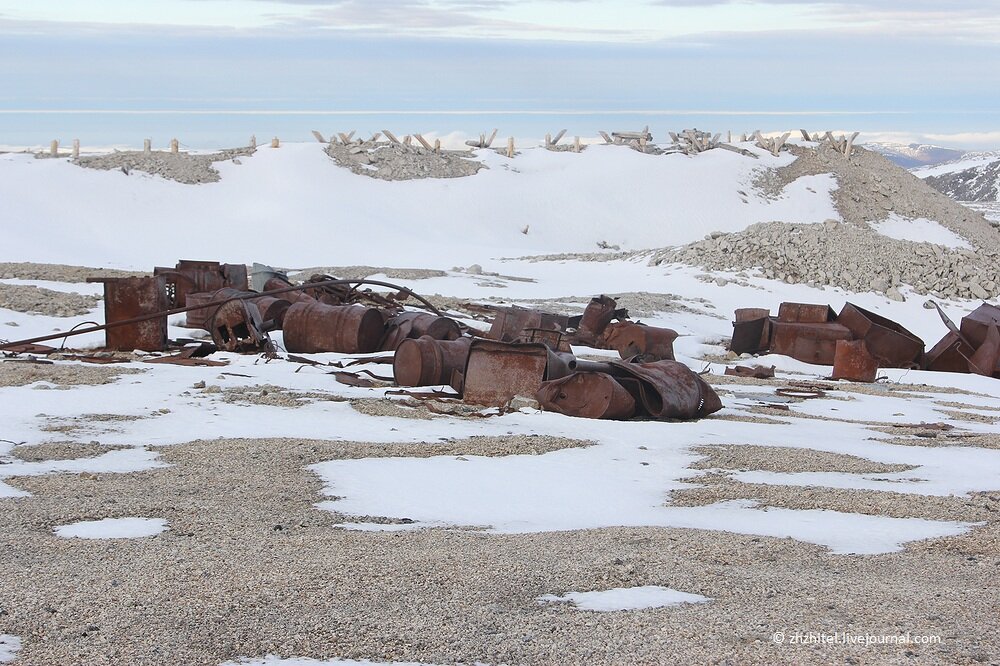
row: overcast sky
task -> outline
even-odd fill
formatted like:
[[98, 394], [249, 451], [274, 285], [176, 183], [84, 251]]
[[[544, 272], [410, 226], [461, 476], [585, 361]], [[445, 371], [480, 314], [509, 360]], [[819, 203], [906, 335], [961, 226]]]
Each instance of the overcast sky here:
[[872, 118], [872, 129], [991, 135], [1000, 131], [1000, 0], [859, 0], [846, 2], [673, 0], [544, 0], [69, 0], [0, 0], [0, 111], [69, 109], [547, 111], [694, 111], [791, 114], [795, 121], [828, 111]]

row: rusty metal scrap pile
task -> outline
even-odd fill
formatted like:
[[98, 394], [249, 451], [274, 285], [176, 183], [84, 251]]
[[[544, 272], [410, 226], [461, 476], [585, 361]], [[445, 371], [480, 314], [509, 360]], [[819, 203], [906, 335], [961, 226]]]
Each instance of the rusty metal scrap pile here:
[[752, 308], [736, 310], [730, 349], [737, 354], [769, 352], [788, 356], [807, 363], [833, 366], [832, 378], [864, 382], [874, 382], [878, 368], [914, 368], [935, 371], [972, 373], [1000, 378], [1000, 307], [985, 303], [963, 318], [958, 327], [933, 303], [949, 332], [927, 353], [923, 341], [896, 322], [847, 302], [838, 315], [829, 306], [786, 302], [780, 305], [777, 317], [771, 316], [769, 310]]
[[[292, 285], [283, 274], [258, 265], [249, 278], [245, 266], [198, 261], [181, 261], [173, 268], [155, 267], [153, 276], [94, 279], [104, 283], [106, 324], [2, 345], [0, 349], [35, 352], [51, 349], [34, 343], [104, 329], [109, 350], [165, 351], [172, 345], [167, 337], [167, 316], [185, 313], [187, 326], [209, 331], [214, 345], [188, 346], [178, 355], [161, 359], [187, 365], [217, 364], [202, 357], [215, 350], [276, 355], [269, 332], [281, 330], [284, 350], [292, 354], [328, 352], [355, 354], [390, 352], [395, 383], [406, 388], [450, 386], [464, 402], [503, 408], [519, 397], [535, 398], [542, 409], [579, 417], [617, 419], [633, 418], [674, 419], [701, 418], [722, 408], [720, 398], [700, 376], [673, 358], [675, 331], [636, 323], [606, 295], [592, 299], [580, 316], [570, 317], [519, 307], [496, 308], [489, 331], [475, 329], [440, 313], [432, 304], [406, 288], [373, 280], [344, 280], [317, 274], [301, 285]], [[576, 358], [570, 345], [618, 351], [621, 360], [591, 361]], [[359, 288], [364, 283], [395, 289], [387, 294]], [[403, 310], [412, 300], [431, 312]]]

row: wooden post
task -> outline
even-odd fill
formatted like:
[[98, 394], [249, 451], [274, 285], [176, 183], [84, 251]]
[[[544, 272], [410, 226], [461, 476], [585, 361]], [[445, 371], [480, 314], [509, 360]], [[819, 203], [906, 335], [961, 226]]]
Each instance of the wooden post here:
[[255, 135], [250, 136], [250, 141], [249, 146], [251, 150], [256, 150], [257, 146], [257, 140]]
[[411, 135], [406, 135], [403, 140], [403, 144], [409, 147], [412, 143], [412, 139]]
[[271, 148], [279, 148], [280, 146], [280, 142], [278, 137], [274, 137], [271, 142]]
[[727, 142], [725, 143], [732, 143], [732, 131], [730, 130], [728, 131], [727, 132]]
[[496, 137], [498, 130], [499, 129], [495, 128], [489, 138], [487, 139], [484, 147], [490, 147], [492, 143]]
[[644, 134], [640, 137], [639, 142], [639, 146], [642, 152], [646, 153], [646, 149], [647, 141], [646, 134]]
[[546, 133], [544, 141], [546, 146], [550, 146], [552, 145], [552, 141], [550, 133]]
[[50, 146], [50, 151], [49, 149], [50, 156], [54, 157], [58, 157], [58, 148], [59, 144], [58, 140], [52, 140]]
[[389, 140], [392, 144], [399, 144], [400, 142], [396, 136], [388, 130], [383, 129], [382, 132]]
[[145, 155], [150, 155], [151, 153], [151, 139], [145, 139], [144, 142], [143, 151]]
[[428, 151], [433, 150], [432, 145], [419, 133], [414, 135], [420, 144]]
[[440, 156], [441, 152], [441, 144], [440, 139], [435, 139], [433, 151]]
[[561, 139], [565, 134], [567, 130], [564, 129], [557, 133], [557, 134], [552, 141], [552, 145], [556, 145]]
[[176, 155], [179, 151], [179, 141], [175, 138], [170, 141], [170, 152]]
[[514, 158], [515, 147], [514, 138], [509, 136], [507, 144], [507, 158]]
[[376, 143], [381, 136], [381, 132], [375, 132], [369, 140], [370, 143]]
[[613, 144], [613, 140], [612, 139], [607, 133], [603, 131], [599, 131], [599, 133], [606, 143], [607, 144]]
[[581, 146], [580, 137], [575, 135], [574, 140], [573, 151], [577, 153], [581, 152]]
[[321, 143], [326, 143], [326, 141], [322, 134], [318, 131], [316, 130], [312, 130], [312, 134], [317, 141]]
[[80, 139], [74, 139], [72, 146], [72, 155], [73, 159], [78, 159], [80, 154]]

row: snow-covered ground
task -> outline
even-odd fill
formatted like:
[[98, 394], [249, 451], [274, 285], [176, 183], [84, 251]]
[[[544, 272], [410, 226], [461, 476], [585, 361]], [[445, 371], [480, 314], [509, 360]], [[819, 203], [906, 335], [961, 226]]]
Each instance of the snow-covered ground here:
[[[828, 384], [825, 396], [790, 403], [775, 391], [795, 381], [821, 381], [831, 370], [772, 355], [739, 361], [777, 367], [776, 381], [717, 385], [725, 407], [715, 417], [688, 423], [586, 421], [529, 408], [485, 419], [442, 414], [423, 419], [371, 415], [345, 401], [388, 397], [385, 389], [341, 385], [323, 368], [216, 352], [227, 367], [184, 367], [136, 362], [109, 383], [68, 385], [42, 380], [0, 389], [0, 502], [34, 502], [35, 495], [18, 487], [17, 478], [63, 475], [123, 475], [167, 468], [160, 452], [147, 448], [226, 438], [295, 438], [392, 444], [390, 457], [327, 460], [302, 468], [322, 485], [323, 500], [303, 482], [301, 496], [348, 519], [332, 529], [378, 532], [436, 529], [515, 535], [622, 527], [672, 528], [783, 539], [819, 546], [827, 556], [849, 559], [901, 551], [915, 541], [969, 534], [983, 523], [944, 517], [898, 517], [851, 508], [786, 508], [759, 498], [724, 499], [694, 506], [675, 504], [674, 495], [721, 476], [730, 482], [771, 488], [884, 493], [930, 501], [1000, 490], [1000, 449], [897, 441], [893, 428], [932, 423], [969, 437], [994, 435], [1000, 407], [1000, 381], [979, 376], [883, 369], [879, 385]], [[317, 143], [262, 149], [240, 164], [220, 163], [222, 182], [192, 187], [140, 174], [83, 170], [63, 160], [36, 160], [26, 155], [0, 155], [0, 217], [8, 224], [0, 261], [31, 261], [141, 269], [197, 258], [297, 267], [351, 265], [445, 269], [445, 276], [401, 281], [421, 294], [530, 305], [567, 296], [582, 308], [593, 295], [630, 293], [648, 308], [641, 320], [678, 330], [677, 358], [697, 370], [720, 376], [734, 308], [776, 307], [783, 301], [829, 303], [837, 310], [849, 301], [896, 320], [932, 345], [947, 331], [935, 312], [904, 289], [907, 301], [722, 273], [681, 265], [651, 266], [641, 257], [603, 261], [503, 259], [531, 254], [596, 250], [600, 241], [634, 250], [694, 241], [713, 231], [737, 231], [759, 221], [819, 222], [839, 217], [832, 203], [833, 177], [800, 178], [772, 201], [752, 189], [755, 168], [788, 164], [792, 156], [749, 158], [719, 149], [696, 157], [651, 157], [624, 148], [593, 146], [581, 154], [530, 150], [511, 160], [486, 150], [478, 154], [491, 168], [464, 179], [388, 183], [357, 176], [331, 162]], [[703, 469], [704, 447], [754, 447], [847, 457], [904, 470], [871, 472], [737, 468]], [[476, 436], [560, 436], [594, 443], [535, 455], [425, 457], [414, 454], [423, 444]], [[707, 601], [706, 597], [655, 585], [542, 597], [609, 612]], [[166, 519], [126, 518], [59, 524], [55, 534], [86, 539], [138, 538], [163, 533]], [[104, 317], [100, 306], [84, 317], [58, 318], [0, 310], [0, 339], [28, 338]], [[889, 220], [876, 228], [892, 238], [906, 238], [916, 229], [928, 241], [959, 248], [964, 241], [932, 220]], [[67, 439], [99, 447], [93, 457], [23, 460], [15, 449], [64, 443]], [[97, 295], [101, 286], [13, 278], [2, 283]], [[366, 663], [250, 656], [258, 661], [226, 662], [275, 666]], [[262, 391], [299, 398], [298, 407], [246, 400]], [[955, 321], [977, 304], [957, 301], [941, 303]], [[101, 345], [100, 333], [71, 339], [75, 348]], [[13, 638], [0, 636], [0, 661], [18, 647]], [[171, 336], [192, 336], [178, 317], [171, 320]], [[781, 402], [790, 408], [761, 417], [760, 407]], [[347, 360], [341, 354], [315, 354], [320, 363]], [[486, 273], [450, 269], [477, 263]], [[359, 366], [384, 375], [386, 366]]]

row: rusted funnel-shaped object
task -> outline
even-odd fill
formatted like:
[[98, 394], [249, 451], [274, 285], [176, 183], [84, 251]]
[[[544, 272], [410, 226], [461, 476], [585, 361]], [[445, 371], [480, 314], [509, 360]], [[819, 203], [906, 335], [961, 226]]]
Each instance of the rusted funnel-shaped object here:
[[623, 420], [631, 418], [635, 414], [636, 406], [634, 398], [621, 384], [608, 374], [588, 372], [580, 372], [552, 381], [545, 381], [535, 396], [543, 410], [556, 412], [575, 417]]
[[398, 385], [406, 387], [448, 385], [455, 370], [463, 371], [467, 361], [472, 338], [466, 337], [455, 340], [437, 340], [429, 336], [423, 336], [416, 339], [406, 339], [401, 342], [394, 355], [393, 370], [395, 380]]
[[369, 353], [377, 350], [384, 331], [384, 320], [378, 309], [359, 306], [332, 306], [313, 301], [294, 303], [285, 313], [283, 324], [284, 347], [288, 352], [297, 353], [335, 352], [344, 353]]

